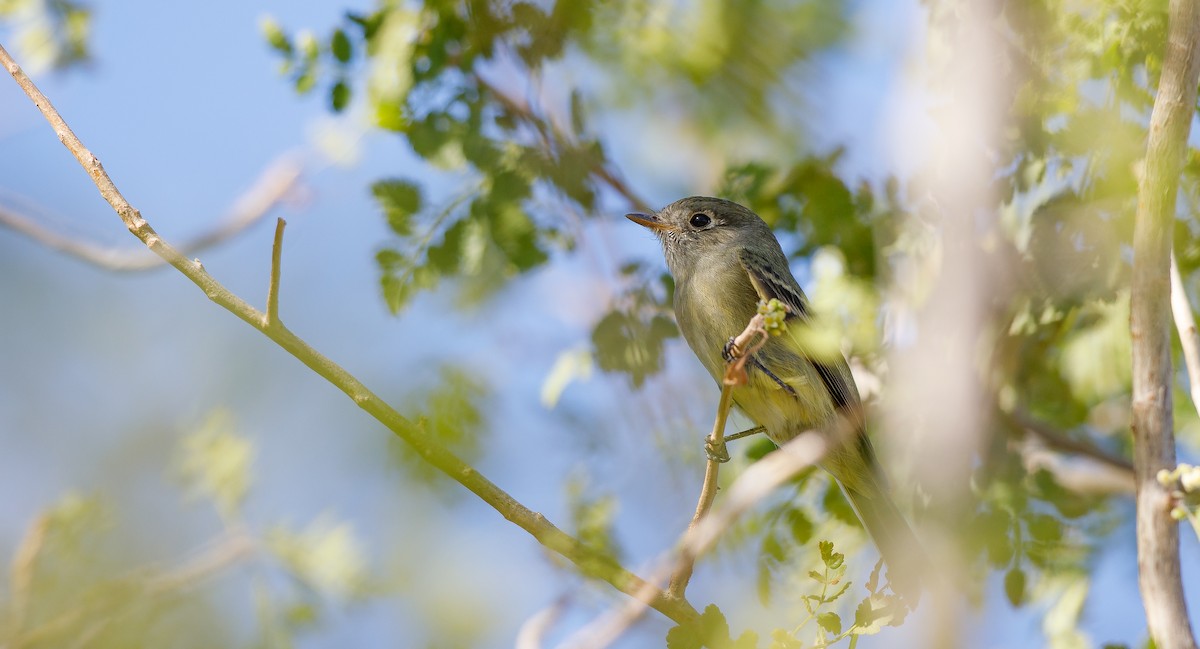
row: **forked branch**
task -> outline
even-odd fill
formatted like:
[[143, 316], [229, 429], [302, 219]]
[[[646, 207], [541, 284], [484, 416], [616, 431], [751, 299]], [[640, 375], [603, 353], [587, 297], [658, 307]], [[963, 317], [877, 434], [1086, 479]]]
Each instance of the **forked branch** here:
[[139, 213], [122, 195], [97, 158], [82, 144], [57, 111], [1, 45], [0, 62], [38, 107], [63, 143], [89, 174], [104, 199], [109, 203], [131, 232], [155, 253], [203, 290], [207, 297], [265, 335], [346, 394], [358, 405], [412, 447], [422, 458], [476, 495], [503, 516], [526, 531], [544, 546], [572, 562], [586, 575], [604, 580], [621, 592], [637, 597], [672, 620], [682, 623], [696, 618], [699, 614], [688, 602], [673, 598], [622, 567], [611, 558], [560, 530], [541, 514], [527, 508], [464, 461], [426, 435], [414, 424], [373, 393], [354, 376], [318, 352], [276, 320], [268, 320], [267, 316], [230, 291], [208, 274], [200, 263], [190, 260], [161, 238]]

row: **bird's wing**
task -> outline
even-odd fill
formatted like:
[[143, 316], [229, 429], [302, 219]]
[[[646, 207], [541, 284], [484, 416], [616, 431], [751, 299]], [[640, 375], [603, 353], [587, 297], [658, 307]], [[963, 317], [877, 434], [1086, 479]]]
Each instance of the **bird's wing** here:
[[763, 255], [747, 248], [741, 248], [738, 253], [739, 261], [747, 273], [761, 300], [777, 299], [788, 307], [789, 314], [784, 320], [796, 317], [807, 321], [811, 315], [806, 296], [792, 277], [780, 275]]
[[[802, 290], [790, 275], [781, 275], [763, 255], [743, 247], [738, 253], [740, 261], [761, 300], [777, 299], [788, 307], [789, 314], [784, 321], [791, 320], [792, 325], [802, 327], [812, 319], [812, 314]], [[838, 353], [834, 359], [826, 358], [827, 354], [820, 354], [821, 358], [817, 359], [810, 349], [806, 349], [803, 333], [791, 332], [800, 353], [812, 364], [829, 394], [836, 409], [840, 411], [857, 410], [860, 401], [847, 365]]]

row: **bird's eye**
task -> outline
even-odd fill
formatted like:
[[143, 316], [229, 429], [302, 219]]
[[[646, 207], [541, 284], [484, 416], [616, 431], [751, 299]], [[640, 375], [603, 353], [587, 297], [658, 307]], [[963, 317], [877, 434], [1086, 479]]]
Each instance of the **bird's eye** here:
[[695, 213], [690, 218], [689, 222], [694, 227], [701, 228], [710, 224], [711, 220], [707, 214], [701, 213]]

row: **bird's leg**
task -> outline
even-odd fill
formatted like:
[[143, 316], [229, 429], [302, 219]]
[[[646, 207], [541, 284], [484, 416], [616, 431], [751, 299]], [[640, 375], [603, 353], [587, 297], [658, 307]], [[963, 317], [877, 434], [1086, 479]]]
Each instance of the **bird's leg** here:
[[726, 442], [739, 439], [760, 433], [765, 432], [765, 427], [761, 426], [756, 426], [724, 437]]
[[705, 451], [708, 458], [713, 461], [721, 463], [728, 462], [730, 458], [726, 447], [726, 443], [733, 440], [739, 439], [765, 431], [765, 427], [757, 426], [750, 429], [744, 430], [724, 437], [720, 444], [714, 444], [714, 440], [711, 436], [705, 438]]

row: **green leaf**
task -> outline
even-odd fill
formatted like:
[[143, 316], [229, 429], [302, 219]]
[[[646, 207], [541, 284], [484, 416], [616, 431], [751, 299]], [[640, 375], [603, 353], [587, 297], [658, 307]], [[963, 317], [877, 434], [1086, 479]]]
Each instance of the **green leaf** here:
[[842, 624], [840, 616], [833, 612], [824, 612], [817, 616], [816, 621], [819, 626], [830, 634], [837, 635], [841, 633], [842, 629]]
[[764, 558], [768, 558], [781, 563], [786, 557], [786, 552], [776, 535], [772, 533], [767, 533], [763, 540], [761, 552]]
[[758, 436], [758, 439], [754, 440], [746, 446], [745, 456], [752, 461], [756, 461], [777, 450], [778, 446], [764, 436]]
[[497, 245], [518, 270], [523, 271], [545, 263], [548, 257], [539, 244], [537, 228], [526, 213], [516, 203], [506, 203], [498, 204], [492, 203], [491, 208], [491, 222], [493, 238]]
[[770, 603], [772, 592], [772, 581], [771, 565], [769, 561], [761, 560], [756, 563], [756, 593], [760, 602], [765, 606]]
[[733, 642], [728, 624], [722, 612], [715, 605], [709, 604], [696, 620], [676, 626], [669, 630], [666, 637], [668, 649], [700, 649], [704, 647], [727, 647]]
[[389, 226], [393, 232], [402, 236], [406, 236], [412, 233], [411, 224], [411, 217], [422, 208], [422, 197], [420, 188], [410, 181], [399, 179], [387, 179], [374, 182], [371, 187], [372, 194], [385, 214]]
[[1047, 542], [1054, 542], [1059, 541], [1062, 537], [1063, 531], [1061, 522], [1053, 516], [1045, 514], [1035, 514], [1027, 519], [1027, 526], [1031, 537], [1038, 541]]
[[464, 219], [456, 222], [444, 233], [440, 244], [430, 247], [426, 254], [429, 263], [432, 268], [444, 274], [452, 274], [458, 271], [463, 260], [462, 248], [469, 222]]
[[345, 64], [349, 62], [353, 55], [353, 48], [350, 40], [346, 34], [342, 29], [339, 28], [334, 31], [330, 41], [330, 50], [335, 59], [341, 64]]
[[826, 567], [832, 570], [836, 570], [842, 566], [844, 562], [844, 554], [834, 551], [834, 544], [830, 541], [824, 540], [819, 542], [819, 550], [821, 558]]
[[855, 611], [854, 622], [850, 630], [851, 635], [873, 635], [879, 633], [884, 626], [898, 626], [902, 624], [907, 614], [907, 609], [902, 599], [896, 596], [879, 594], [873, 594], [860, 602]]
[[811, 539], [815, 529], [815, 525], [802, 509], [792, 508], [787, 511], [786, 518], [793, 540], [800, 546], [807, 545]]
[[310, 65], [305, 65], [302, 69], [301, 73], [297, 75], [294, 81], [294, 89], [299, 94], [305, 94], [311, 91], [315, 85], [317, 80], [315, 68]]
[[843, 492], [835, 481], [829, 480], [822, 501], [822, 505], [826, 512], [847, 525], [854, 527], [861, 528], [861, 523]]
[[641, 312], [614, 311], [607, 314], [597, 323], [592, 332], [592, 343], [596, 353], [597, 365], [604, 371], [627, 374], [635, 387], [640, 386], [646, 378], [661, 369], [664, 340], [678, 335], [678, 331], [666, 317], [658, 314], [648, 317]]
[[1005, 574], [1004, 585], [1005, 593], [1009, 601], [1014, 607], [1018, 607], [1023, 603], [1024, 599], [1026, 580], [1025, 574], [1019, 567], [1014, 567]]
[[276, 51], [285, 56], [290, 58], [294, 52], [294, 47], [290, 40], [284, 32], [278, 22], [273, 17], [264, 17], [260, 23], [260, 29], [268, 44]]
[[340, 80], [331, 88], [330, 95], [330, 105], [333, 111], [338, 112], [342, 112], [349, 103], [351, 96], [351, 91], [349, 86], [345, 80]]

